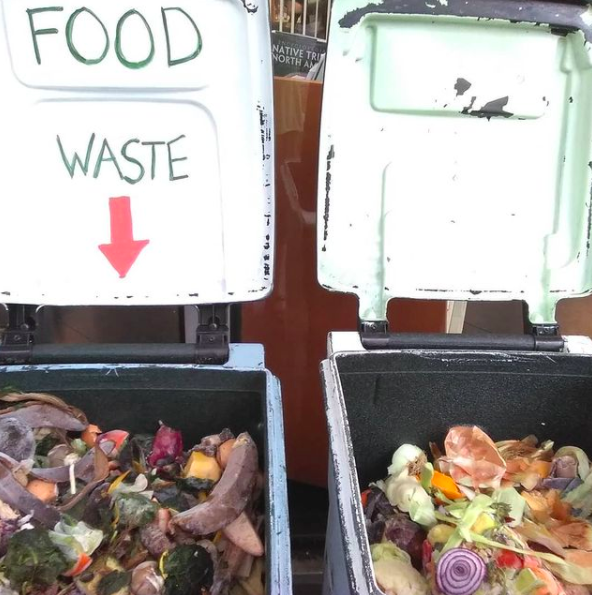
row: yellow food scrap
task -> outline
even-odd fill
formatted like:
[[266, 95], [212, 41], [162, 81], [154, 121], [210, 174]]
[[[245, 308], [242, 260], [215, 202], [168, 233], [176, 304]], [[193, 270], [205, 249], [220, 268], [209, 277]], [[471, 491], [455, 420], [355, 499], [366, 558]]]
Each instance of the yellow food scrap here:
[[471, 529], [474, 532], [478, 534], [482, 534], [486, 531], [496, 526], [496, 524], [492, 516], [486, 513], [481, 513], [473, 525]]
[[193, 452], [188, 461], [184, 470], [184, 477], [193, 477], [199, 479], [211, 480], [215, 482], [219, 481], [222, 473], [219, 465], [214, 457], [209, 457], [203, 453], [199, 452]]
[[428, 535], [428, 539], [431, 545], [434, 546], [437, 544], [445, 544], [455, 531], [455, 528], [449, 525], [443, 524], [439, 524], [430, 529]]

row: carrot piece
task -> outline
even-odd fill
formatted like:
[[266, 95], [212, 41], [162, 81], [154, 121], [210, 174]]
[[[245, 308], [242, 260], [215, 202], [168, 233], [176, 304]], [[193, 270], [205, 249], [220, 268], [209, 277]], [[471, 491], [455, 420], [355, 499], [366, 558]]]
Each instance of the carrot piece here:
[[77, 576], [86, 570], [90, 566], [92, 562], [92, 558], [88, 555], [83, 552], [79, 554], [78, 559], [72, 568], [64, 574], [64, 576], [71, 577]]
[[449, 476], [435, 470], [430, 484], [435, 488], [439, 489], [448, 499], [453, 500], [460, 499], [464, 497], [463, 493], [459, 489], [454, 480]]
[[81, 433], [81, 438], [88, 447], [91, 448], [95, 445], [96, 441], [98, 435], [102, 433], [101, 429], [97, 425], [91, 424]]
[[57, 484], [41, 480], [35, 479], [29, 482], [26, 487], [27, 491], [45, 503], [53, 503], [57, 499], [58, 493]]

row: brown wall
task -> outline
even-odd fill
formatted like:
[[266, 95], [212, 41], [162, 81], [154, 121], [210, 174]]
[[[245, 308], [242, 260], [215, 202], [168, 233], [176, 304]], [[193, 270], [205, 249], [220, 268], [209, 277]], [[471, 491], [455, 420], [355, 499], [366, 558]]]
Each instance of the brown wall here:
[[565, 335], [582, 335], [592, 337], [592, 296], [582, 298], [578, 298], [563, 300], [558, 304], [557, 313], [557, 320], [560, 326], [560, 332]]
[[[285, 417], [288, 472], [291, 479], [322, 486], [326, 485], [327, 439], [319, 372], [320, 361], [325, 358], [327, 333], [333, 330], [355, 330], [357, 321], [357, 301], [355, 297], [327, 292], [318, 285], [316, 277], [316, 191], [320, 113], [322, 84], [314, 82], [275, 78], [276, 168], [276, 248], [275, 285], [273, 295], [265, 301], [243, 307], [243, 342], [261, 342], [265, 345], [267, 366], [279, 377], [282, 384]], [[392, 329], [441, 332], [445, 330], [446, 307], [444, 302], [417, 302], [403, 300], [390, 303], [389, 319]]]

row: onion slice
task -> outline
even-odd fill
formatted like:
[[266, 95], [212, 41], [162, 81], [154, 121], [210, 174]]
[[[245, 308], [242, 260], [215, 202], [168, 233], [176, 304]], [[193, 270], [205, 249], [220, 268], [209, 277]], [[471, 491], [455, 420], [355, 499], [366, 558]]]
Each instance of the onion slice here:
[[486, 572], [486, 566], [484, 560], [477, 554], [473, 551], [461, 548], [454, 548], [442, 555], [437, 565], [436, 577], [438, 587], [444, 595], [472, 595], [479, 587], [485, 578]]

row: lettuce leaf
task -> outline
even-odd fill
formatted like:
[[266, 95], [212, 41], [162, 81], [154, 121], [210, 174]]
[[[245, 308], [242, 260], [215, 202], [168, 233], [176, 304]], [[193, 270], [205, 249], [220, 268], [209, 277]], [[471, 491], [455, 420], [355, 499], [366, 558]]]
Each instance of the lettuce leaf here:
[[102, 542], [104, 535], [102, 531], [97, 529], [92, 528], [83, 522], [74, 522], [67, 520], [62, 520], [55, 526], [53, 531], [49, 531], [49, 538], [62, 552], [68, 559], [77, 560], [80, 553], [84, 553], [90, 556], [98, 549]]
[[403, 512], [408, 512], [413, 521], [425, 527], [430, 527], [436, 524], [435, 509], [434, 504], [431, 497], [421, 485], [414, 477], [397, 476], [391, 476], [386, 483], [386, 494], [389, 502]]
[[421, 474], [421, 484], [424, 490], [429, 491], [431, 487], [431, 483], [434, 475], [434, 466], [430, 463], [426, 463], [423, 468]]
[[511, 487], [497, 489], [493, 492], [492, 499], [494, 503], [500, 503], [508, 505], [510, 510], [509, 516], [514, 520], [508, 526], [515, 527], [521, 524], [525, 510], [526, 502], [516, 489]]
[[371, 548], [371, 556], [373, 561], [375, 562], [381, 559], [398, 559], [411, 565], [411, 560], [410, 555], [395, 544], [391, 542], [385, 542], [372, 545]]

